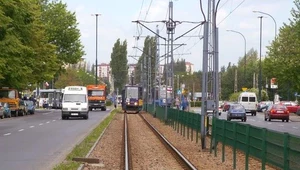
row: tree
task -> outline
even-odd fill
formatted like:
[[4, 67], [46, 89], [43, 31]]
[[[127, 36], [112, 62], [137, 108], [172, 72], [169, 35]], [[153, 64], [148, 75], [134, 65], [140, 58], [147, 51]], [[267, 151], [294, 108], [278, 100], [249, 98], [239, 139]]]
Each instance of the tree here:
[[59, 76], [57, 81], [55, 85], [55, 88], [63, 88], [67, 86], [78, 85], [85, 86], [90, 84], [94, 84], [95, 78], [94, 76], [89, 73], [84, 71], [85, 70], [79, 69], [68, 68]]
[[37, 0], [26, 0], [22, 1], [0, 1], [0, 8], [1, 21], [0, 32], [0, 48], [1, 52], [0, 57], [0, 62], [6, 65], [0, 65], [2, 72], [0, 72], [0, 86], [7, 86], [19, 89], [27, 88], [29, 83], [36, 83], [40, 77], [51, 77], [51, 75], [57, 68], [55, 64], [56, 58], [55, 54], [53, 50], [54, 46], [48, 43], [48, 40], [46, 35], [44, 26], [40, 19], [41, 15], [40, 6]]
[[112, 49], [110, 65], [112, 74], [114, 78], [114, 89], [119, 88], [117, 89], [122, 89], [123, 87], [126, 83], [128, 76], [128, 68], [127, 63], [128, 65], [127, 54], [127, 44], [126, 40], [121, 43], [120, 39], [118, 39], [114, 45], [113, 49]]
[[57, 71], [56, 76], [60, 74], [65, 64], [75, 64], [80, 61], [80, 60], [84, 54], [83, 47], [80, 40], [80, 32], [78, 28], [77, 29], [78, 24], [76, 18], [75, 12], [71, 12], [67, 10], [67, 5], [61, 1], [57, 2], [57, 1], [48, 2], [48, 0], [41, 0], [42, 8], [43, 12], [42, 15], [42, 20], [46, 25], [46, 32], [50, 43], [56, 46], [56, 52], [60, 69]]
[[267, 57], [264, 62], [263, 69], [267, 77], [271, 78], [273, 77], [277, 78], [278, 84], [279, 89], [278, 90], [285, 99], [290, 98], [291, 94], [300, 90], [300, 78], [299, 74], [300, 62], [299, 57], [300, 59], [300, 49], [299, 45], [300, 41], [300, 31], [296, 31], [300, 29], [300, 17], [299, 13], [300, 9], [300, 0], [294, 0], [295, 7], [291, 11], [292, 18], [289, 19], [289, 23], [284, 23], [283, 27], [281, 27], [278, 37], [272, 43], [268, 48]]
[[[156, 41], [155, 37], [153, 37], [147, 36], [144, 41], [144, 45], [142, 55], [139, 57], [137, 65], [135, 71], [135, 80], [136, 84], [139, 84], [141, 79], [142, 73], [145, 73], [147, 72], [148, 66], [147, 68], [148, 64], [147, 62], [149, 57], [149, 47], [151, 51], [151, 73], [153, 73], [152, 76], [152, 83], [154, 80], [155, 67], [156, 55]], [[141, 66], [144, 66], [144, 69], [143, 67], [143, 72], [141, 72]], [[146, 65], [145, 67], [144, 64], [144, 60], [146, 60]]]

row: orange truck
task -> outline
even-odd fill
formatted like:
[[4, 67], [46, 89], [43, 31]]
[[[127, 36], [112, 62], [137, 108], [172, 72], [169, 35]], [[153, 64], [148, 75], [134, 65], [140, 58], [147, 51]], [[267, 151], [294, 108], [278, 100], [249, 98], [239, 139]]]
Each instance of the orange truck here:
[[0, 90], [0, 102], [8, 103], [10, 107], [11, 113], [13, 115], [16, 117], [21, 113], [20, 100], [18, 95], [18, 91], [15, 89], [6, 87], [2, 87]]
[[89, 106], [89, 110], [92, 111], [94, 109], [102, 109], [100, 110], [105, 111], [106, 109], [106, 85], [102, 85], [104, 84], [100, 85], [87, 85], [88, 96]]

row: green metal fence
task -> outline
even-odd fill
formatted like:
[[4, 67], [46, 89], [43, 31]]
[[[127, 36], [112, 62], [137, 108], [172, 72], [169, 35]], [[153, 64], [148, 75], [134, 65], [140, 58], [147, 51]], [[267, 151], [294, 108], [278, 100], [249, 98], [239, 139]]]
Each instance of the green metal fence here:
[[282, 133], [269, 130], [262, 128], [255, 127], [247, 124], [242, 124], [214, 118], [213, 121], [213, 133], [212, 135], [215, 140], [222, 143], [222, 160], [225, 161], [225, 145], [228, 145], [232, 147], [234, 156], [233, 163], [235, 169], [236, 167], [236, 148], [245, 153], [245, 169], [248, 169], [249, 156], [252, 156], [256, 158], [261, 160], [262, 164], [262, 169], [265, 169], [266, 162], [267, 163], [282, 169], [291, 170], [300, 170], [300, 138], [296, 136], [291, 135], [287, 133]]
[[[214, 118], [212, 124], [212, 138], [216, 140], [211, 140], [211, 152], [212, 148], [213, 142], [222, 144], [222, 161], [225, 161], [225, 146], [231, 146], [233, 150], [233, 167], [236, 168], [236, 151], [237, 149], [245, 153], [245, 169], [248, 170], [249, 160], [249, 155], [262, 161], [262, 169], [264, 170], [266, 164], [269, 164], [285, 170], [300, 170], [300, 138], [291, 134], [277, 132], [249, 125], [250, 124], [243, 124]], [[148, 106], [142, 108], [147, 108], [147, 112], [152, 114], [162, 121], [171, 126], [179, 133], [185, 137], [192, 140], [196, 139], [197, 143], [201, 130], [200, 122], [202, 115], [170, 108], [168, 110], [167, 118], [165, 121], [165, 108], [157, 106], [154, 112], [154, 105], [148, 104]], [[217, 153], [217, 149], [214, 149], [215, 156]]]
[[[176, 109], [170, 108], [166, 108], [168, 109], [167, 114], [167, 116], [165, 114], [165, 107], [162, 107], [156, 106], [155, 114], [156, 118], [160, 119], [160, 120], [165, 122], [166, 124], [170, 126], [179, 133], [185, 137], [192, 140], [196, 139], [197, 144], [201, 130], [200, 122], [201, 118], [201, 115]], [[146, 107], [148, 110], [147, 112], [152, 114], [153, 116], [154, 114], [154, 106], [150, 104]], [[165, 119], [165, 116], [168, 118]]]

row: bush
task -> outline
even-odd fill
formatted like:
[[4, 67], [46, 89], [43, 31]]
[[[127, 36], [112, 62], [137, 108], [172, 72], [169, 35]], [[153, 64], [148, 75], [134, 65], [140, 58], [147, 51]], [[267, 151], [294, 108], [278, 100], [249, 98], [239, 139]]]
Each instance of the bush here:
[[112, 101], [111, 100], [107, 100], [106, 102], [106, 106], [111, 106], [112, 105]]
[[190, 107], [201, 107], [201, 101], [194, 101], [196, 102], [191, 101], [190, 103]]

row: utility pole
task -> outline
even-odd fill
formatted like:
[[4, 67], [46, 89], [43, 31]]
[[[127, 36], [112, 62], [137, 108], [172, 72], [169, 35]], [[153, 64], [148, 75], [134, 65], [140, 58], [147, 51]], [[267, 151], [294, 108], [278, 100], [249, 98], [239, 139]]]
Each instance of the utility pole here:
[[152, 66], [151, 65], [151, 59], [152, 61], [151, 52], [152, 48], [151, 47], [151, 43], [149, 43], [149, 49], [147, 59], [148, 57], [148, 62], [147, 66], [148, 66], [147, 72], [148, 76], [148, 99], [147, 104], [151, 103], [152, 95], [152, 89], [151, 85], [152, 87], [151, 83], [152, 79], [151, 73], [152, 75], [151, 70]]
[[[158, 26], [157, 24], [156, 36], [156, 49], [155, 66], [154, 87], [154, 114], [155, 116], [156, 110], [156, 104], [157, 92], [158, 90], [158, 94], [159, 94], [160, 88], [160, 74], [159, 69], [160, 61], [159, 63], [160, 57], [159, 59], [160, 54], [159, 49], [159, 37], [157, 35], [159, 35], [159, 31]], [[156, 83], [159, 82], [159, 88], [157, 89], [157, 87]]]
[[[206, 149], [206, 142], [205, 140], [207, 131], [206, 133], [205, 121], [207, 117], [207, 110], [213, 110], [213, 116], [218, 118], [219, 93], [219, 68], [218, 45], [218, 29], [216, 26], [216, 7], [215, 0], [208, 0], [208, 11], [207, 20], [204, 24], [204, 28], [203, 55], [202, 91], [202, 97], [201, 102], [202, 100], [201, 113], [201, 139], [202, 149]], [[213, 139], [214, 147], [216, 147], [215, 139]], [[208, 93], [210, 90], [210, 98], [208, 98]], [[210, 87], [210, 89], [207, 88]]]
[[235, 70], [234, 83], [234, 93], [238, 92], [237, 91], [237, 67]]

